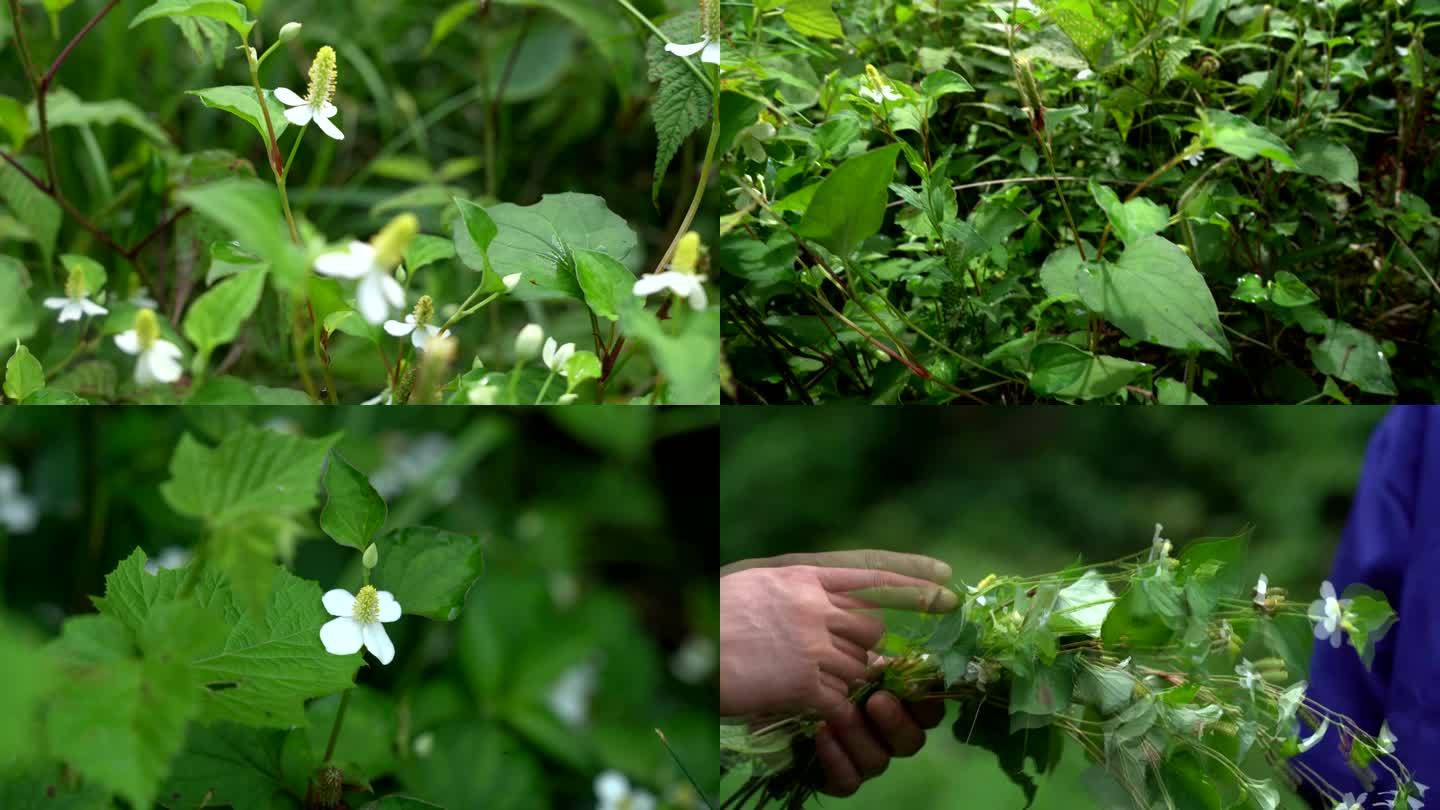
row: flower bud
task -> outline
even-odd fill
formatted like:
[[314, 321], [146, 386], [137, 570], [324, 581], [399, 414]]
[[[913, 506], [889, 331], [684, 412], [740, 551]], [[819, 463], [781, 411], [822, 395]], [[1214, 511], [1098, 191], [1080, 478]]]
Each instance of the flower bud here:
[[142, 309], [137, 313], [134, 326], [139, 346], [142, 352], [151, 348], [159, 338], [160, 330], [156, 314], [152, 309]]
[[288, 42], [296, 38], [300, 33], [302, 26], [300, 22], [291, 21], [282, 26], [278, 33], [278, 41], [282, 43]]
[[378, 563], [378, 550], [376, 545], [373, 543], [367, 547], [362, 556], [362, 564], [367, 569], [374, 569]]
[[569, 405], [574, 403], [578, 399], [578, 395], [571, 393], [566, 393], [559, 397], [556, 404], [561, 405]]
[[515, 343], [515, 351], [518, 360], [531, 360], [539, 353], [544, 339], [543, 329], [537, 324], [529, 323], [518, 334]]
[[518, 285], [521, 279], [521, 273], [508, 274], [502, 278], [502, 282], [504, 285], [507, 292], [513, 291]]
[[498, 391], [496, 387], [485, 383], [481, 383], [470, 388], [467, 395], [470, 404], [480, 406], [487, 406], [496, 404], [498, 395]]
[[419, 220], [412, 214], [407, 213], [395, 217], [378, 233], [373, 237], [371, 242], [376, 254], [376, 261], [383, 267], [388, 269], [396, 267], [402, 261], [405, 252], [419, 232]]

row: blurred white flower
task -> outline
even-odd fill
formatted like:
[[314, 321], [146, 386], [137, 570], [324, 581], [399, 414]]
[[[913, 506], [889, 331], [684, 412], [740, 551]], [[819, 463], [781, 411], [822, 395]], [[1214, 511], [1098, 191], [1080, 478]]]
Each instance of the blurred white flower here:
[[1158, 523], [1155, 526], [1155, 530], [1148, 561], [1153, 562], [1157, 560], [1163, 560], [1168, 558], [1173, 548], [1171, 541], [1162, 537], [1163, 526]]
[[58, 323], [80, 320], [86, 316], [104, 315], [108, 313], [108, 309], [92, 302], [87, 296], [81, 295], [73, 297], [52, 297], [44, 299], [43, 304], [46, 308], [59, 310]]
[[1322, 640], [1328, 639], [1333, 648], [1339, 648], [1343, 641], [1342, 623], [1344, 611], [1351, 601], [1337, 599], [1337, 595], [1331, 581], [1325, 580], [1321, 587], [1321, 599], [1312, 602], [1307, 612], [1308, 618], [1315, 623], [1314, 633], [1316, 638]]
[[17, 469], [9, 465], [0, 465], [0, 524], [11, 534], [23, 534], [32, 531], [38, 521], [38, 511], [33, 499], [23, 494], [20, 489], [21, 479]]
[[[433, 501], [442, 504], [449, 503], [459, 496], [460, 486], [459, 479], [452, 475], [430, 482], [431, 476], [448, 455], [453, 442], [447, 435], [438, 433], [427, 433], [412, 440], [408, 438], [401, 439], [398, 448], [389, 453], [386, 459], [371, 477], [371, 484], [382, 497], [391, 498], [419, 484], [428, 483]], [[389, 447], [397, 446], [392, 442]]]
[[660, 273], [644, 275], [635, 282], [632, 292], [636, 296], [645, 297], [667, 289], [679, 296], [688, 300], [692, 308], [698, 311], [704, 310], [709, 303], [703, 284], [705, 277], [678, 271], [668, 270]]
[[514, 273], [502, 277], [502, 282], [505, 287], [507, 292], [513, 291], [518, 285], [522, 277], [520, 273]]
[[1259, 577], [1256, 584], [1255, 589], [1254, 603], [1258, 606], [1264, 607], [1268, 591], [1268, 576], [1262, 573]]
[[1084, 81], [1093, 78], [1094, 74], [1092, 70], [1088, 68], [1085, 68], [1076, 73], [1075, 78], [1076, 81]]
[[481, 381], [480, 383], [471, 387], [467, 393], [467, 398], [470, 404], [480, 406], [494, 405], [498, 399], [499, 391], [498, 387], [491, 384], [487, 381]]
[[393, 405], [393, 394], [389, 388], [387, 388], [372, 398], [364, 401], [361, 405]]
[[689, 57], [699, 53], [703, 63], [720, 64], [720, 44], [706, 37], [696, 43], [685, 44], [675, 43], [670, 43], [665, 46], [666, 52], [682, 57]]
[[903, 100], [903, 96], [890, 85], [884, 84], [878, 91], [874, 88], [867, 85], [861, 87], [859, 91], [860, 96], [874, 103], [890, 102]]
[[703, 683], [715, 672], [718, 661], [718, 652], [716, 643], [713, 639], [702, 636], [691, 636], [672, 655], [669, 663], [672, 674], [683, 683], [694, 685]]
[[1390, 728], [1387, 721], [1383, 722], [1377, 741], [1378, 746], [1384, 753], [1393, 755], [1395, 753], [1397, 740]]
[[624, 775], [612, 770], [600, 774], [595, 780], [595, 791], [598, 799], [597, 810], [654, 810], [656, 806], [655, 796], [647, 792], [633, 787]]
[[405, 305], [404, 290], [391, 274], [377, 259], [377, 251], [372, 245], [364, 242], [353, 241], [345, 253], [330, 253], [319, 256], [315, 261], [315, 270], [324, 275], [351, 280], [360, 279], [356, 292], [357, 305], [361, 314], [369, 323], [377, 325], [385, 321], [391, 308], [403, 309]]
[[1236, 669], [1236, 673], [1240, 678], [1240, 685], [1244, 688], [1253, 693], [1255, 687], [1263, 682], [1261, 675], [1251, 662], [1243, 658], [1241, 663]]
[[518, 360], [531, 360], [540, 352], [544, 339], [544, 332], [542, 327], [534, 323], [529, 323], [519, 331], [515, 341], [515, 352]]
[[597, 683], [597, 671], [594, 663], [589, 662], [573, 667], [560, 676], [550, 688], [545, 698], [546, 704], [561, 721], [572, 728], [579, 728], [585, 726], [588, 720], [590, 706]]
[[148, 288], [140, 285], [127, 300], [128, 303], [141, 309], [158, 309], [158, 304], [149, 294]]
[[389, 320], [385, 322], [383, 327], [388, 334], [397, 337], [410, 336], [412, 344], [420, 351], [424, 351], [431, 338], [439, 337], [449, 337], [451, 332], [447, 329], [442, 332], [439, 327], [432, 324], [417, 324], [416, 317], [413, 313], [407, 315], [404, 322]]
[[429, 732], [425, 732], [415, 737], [412, 744], [413, 750], [417, 758], [426, 758], [432, 754], [435, 746], [435, 738], [433, 733]]
[[179, 361], [182, 355], [180, 348], [173, 343], [160, 337], [158, 320], [153, 310], [143, 309], [138, 313], [133, 327], [115, 336], [114, 342], [121, 351], [138, 357], [134, 374], [136, 383], [143, 386], [158, 382], [167, 384], [178, 380], [184, 372]]
[[184, 567], [190, 562], [192, 555], [188, 549], [174, 546], [170, 546], [163, 549], [157, 557], [147, 560], [144, 567], [145, 572], [153, 576], [164, 570], [176, 570]]
[[328, 653], [339, 655], [350, 655], [359, 651], [362, 645], [383, 664], [387, 665], [393, 660], [395, 649], [382, 624], [397, 621], [402, 615], [401, 606], [389, 591], [377, 591], [372, 585], [364, 585], [356, 596], [342, 589], [334, 589], [322, 595], [322, 603], [329, 614], [338, 617], [326, 623], [320, 630], [320, 638]]
[[559, 346], [554, 338], [550, 337], [546, 339], [542, 352], [542, 359], [547, 368], [551, 371], [562, 376], [567, 376], [566, 363], [575, 351], [575, 343], [567, 343]]
[[1368, 798], [1368, 793], [1362, 793], [1358, 798], [1351, 793], [1346, 793], [1336, 805], [1334, 810], [1365, 810], [1365, 803]]

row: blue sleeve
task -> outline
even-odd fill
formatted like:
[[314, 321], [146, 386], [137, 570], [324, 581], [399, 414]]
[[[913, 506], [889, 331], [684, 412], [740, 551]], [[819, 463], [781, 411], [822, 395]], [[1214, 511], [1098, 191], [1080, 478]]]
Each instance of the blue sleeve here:
[[[1383, 592], [1397, 609], [1401, 606], [1406, 580], [1417, 559], [1413, 552], [1417, 499], [1421, 493], [1427, 422], [1437, 422], [1437, 414], [1425, 408], [1401, 407], [1393, 408], [1374, 433], [1367, 450], [1362, 476], [1329, 579], [1339, 593], [1352, 583], [1362, 582]], [[1354, 647], [1347, 642], [1336, 650], [1323, 640], [1316, 642], [1308, 697], [1349, 717], [1362, 729], [1376, 735], [1388, 715], [1403, 743], [1406, 734], [1398, 729], [1391, 700], [1399, 629], [1407, 627], [1403, 611], [1401, 621], [1378, 646], [1372, 668], [1367, 670]], [[1299, 758], [1298, 773], [1309, 767], [1341, 792], [1363, 793], [1364, 788], [1346, 764], [1338, 731], [1333, 728], [1318, 745]], [[1381, 780], [1375, 790], [1393, 789], [1393, 785]], [[1296, 601], [1308, 602], [1313, 596], [1294, 594]], [[1433, 424], [1430, 432], [1440, 434]]]

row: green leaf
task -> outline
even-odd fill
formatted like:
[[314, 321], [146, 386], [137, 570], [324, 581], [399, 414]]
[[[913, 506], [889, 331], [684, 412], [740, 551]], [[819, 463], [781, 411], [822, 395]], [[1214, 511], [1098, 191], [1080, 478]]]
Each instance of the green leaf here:
[[1016, 678], [1012, 686], [1009, 710], [1011, 714], [1023, 713], [1040, 716], [1052, 716], [1066, 710], [1071, 703], [1074, 685], [1075, 657], [1070, 655], [1058, 657], [1053, 664], [1039, 666], [1026, 676]]
[[419, 234], [406, 252], [404, 259], [404, 266], [411, 275], [428, 265], [458, 257], [454, 240], [426, 234]]
[[[506, 727], [491, 719], [455, 718], [434, 728], [434, 751], [429, 757], [409, 759], [401, 771], [401, 782], [406, 789], [449, 808], [483, 807], [487, 810], [527, 810], [551, 805], [546, 786], [548, 777], [535, 753]], [[425, 805], [402, 805], [397, 810], [428, 810]]]
[[45, 386], [45, 379], [42, 365], [25, 346], [17, 344], [17, 348], [8, 360], [3, 388], [5, 396], [20, 403]]
[[527, 207], [506, 203], [485, 209], [499, 230], [488, 251], [492, 266], [501, 277], [519, 272], [523, 278], [511, 296], [521, 300], [553, 298], [558, 294], [580, 299], [583, 295], [570, 262], [571, 255], [577, 250], [592, 250], [606, 255], [633, 269], [640, 259], [636, 234], [621, 217], [611, 212], [602, 197], [576, 193], [546, 194], [539, 202]]
[[1115, 597], [1106, 580], [1093, 570], [1087, 570], [1082, 577], [1059, 592], [1053, 608], [1048, 627], [1058, 633], [1067, 634], [1079, 633], [1098, 638], [1105, 620], [1114, 604]]
[[1322, 373], [1351, 383], [1368, 393], [1391, 396], [1397, 395], [1387, 358], [1371, 335], [1342, 322], [1333, 322], [1323, 340], [1310, 346], [1311, 357], [1316, 369]]
[[361, 810], [445, 810], [441, 806], [408, 796], [391, 795], [362, 806]]
[[17, 152], [22, 150], [31, 130], [25, 105], [10, 96], [0, 96], [0, 132], [8, 136], [10, 143], [10, 151]]
[[832, 0], [762, 0], [759, 7], [765, 11], [783, 7], [783, 17], [792, 29], [803, 35], [822, 38], [842, 38], [844, 33], [841, 21], [834, 11]]
[[579, 250], [574, 253], [576, 276], [585, 301], [596, 314], [613, 321], [619, 320], [622, 312], [627, 312], [638, 307], [639, 301], [633, 293], [636, 277], [628, 268], [608, 255], [588, 250]]
[[941, 69], [925, 76], [920, 85], [921, 92], [933, 101], [949, 94], [968, 92], [975, 90], [964, 77], [953, 71], [946, 69]]
[[192, 724], [183, 748], [175, 759], [161, 793], [171, 807], [198, 807], [204, 804], [256, 808], [284, 808], [283, 797], [286, 791], [283, 752], [287, 737], [299, 731], [264, 729], [226, 723], [210, 725]]
[[327, 498], [320, 517], [320, 524], [323, 531], [338, 543], [363, 551], [370, 543], [371, 539], [383, 526], [387, 517], [387, 505], [371, 484], [366, 476], [356, 469], [337, 452], [333, 451], [323, 480]]
[[458, 616], [468, 592], [483, 571], [483, 555], [479, 538], [423, 527], [390, 530], [378, 539], [379, 563], [372, 575], [372, 582], [379, 588], [392, 592], [406, 614], [417, 614], [441, 621], [450, 621]]
[[[40, 249], [45, 266], [49, 266], [53, 256], [61, 222], [61, 209], [57, 202], [39, 189], [7, 161], [0, 161], [0, 200], [18, 220], [26, 226], [30, 236]], [[32, 175], [39, 177], [44, 171], [35, 160], [18, 158]]]
[[1112, 609], [1102, 628], [1101, 637], [1107, 648], [1118, 648], [1124, 645], [1140, 648], [1163, 647], [1174, 635], [1174, 628], [1181, 614], [1178, 590], [1172, 581], [1152, 578], [1134, 583], [1121, 597]]
[[[665, 43], [653, 36], [647, 43], [648, 79], [658, 85], [650, 108], [658, 140], [652, 187], [652, 199], [657, 199], [668, 166], [685, 139], [709, 122], [713, 105], [712, 91], [685, 59], [664, 50]], [[660, 25], [660, 30], [673, 42], [692, 43], [701, 39], [701, 21], [699, 12], [690, 12], [675, 16]]]
[[573, 353], [565, 364], [567, 389], [572, 391], [586, 381], [600, 378], [602, 374], [602, 368], [598, 356], [592, 351], [581, 350]]
[[[207, 568], [193, 588], [193, 602], [225, 617], [222, 633], [213, 646], [189, 661], [200, 677], [193, 692], [200, 703], [199, 717], [209, 723], [228, 722], [259, 727], [285, 728], [305, 724], [304, 701], [351, 688], [361, 656], [336, 656], [326, 652], [318, 637], [321, 626], [332, 618], [322, 606], [320, 586], [274, 565], [273, 591], [257, 611], [248, 610], [223, 574]], [[151, 577], [144, 572], [145, 554], [139, 548], [106, 579], [106, 597], [94, 600], [103, 618], [117, 620], [133, 630], [145, 627], [157, 610], [174, 605], [188, 570], [168, 570]], [[166, 701], [181, 697], [167, 694]]]
[[37, 644], [0, 621], [0, 659], [6, 662], [6, 688], [0, 691], [0, 716], [7, 718], [0, 726], [0, 766], [31, 759], [36, 753], [35, 736], [39, 727], [41, 700], [55, 687], [59, 673], [51, 656], [42, 652]]
[[1129, 706], [1135, 698], [1136, 678], [1126, 670], [1083, 661], [1075, 683], [1075, 696], [1078, 701], [1094, 707], [1107, 717], [1113, 715]]
[[158, 1], [132, 18], [129, 28], [133, 28], [144, 22], [154, 19], [198, 16], [218, 20], [226, 24], [238, 33], [242, 41], [246, 39], [255, 22], [250, 20], [246, 7], [232, 0], [156, 0]]
[[835, 170], [819, 185], [796, 230], [801, 236], [815, 240], [843, 259], [848, 261], [861, 243], [878, 232], [883, 223], [888, 195], [888, 187], [894, 173], [895, 160], [901, 148], [897, 143], [851, 158]]
[[82, 274], [85, 280], [88, 292], [91, 297], [104, 288], [107, 281], [108, 275], [104, 267], [94, 260], [88, 257], [70, 254], [61, 254], [60, 259], [67, 278], [70, 273], [78, 269]]
[[225, 437], [217, 447], [207, 447], [188, 434], [182, 437], [169, 464], [171, 478], [160, 487], [161, 494], [176, 511], [215, 527], [256, 515], [298, 515], [311, 509], [316, 503], [317, 487], [325, 457], [339, 435], [313, 439], [247, 426]]
[[1203, 276], [1192, 265], [1188, 256], [1177, 246], [1160, 236], [1142, 236], [1128, 247], [1116, 263], [1101, 263], [1097, 272], [1081, 277], [1082, 297], [1086, 304], [1134, 339], [1188, 351], [1212, 351], [1228, 358], [1231, 350], [1219, 323], [1217, 307]]
[[[52, 91], [47, 100], [47, 125], [52, 130], [58, 127], [81, 127], [123, 124], [135, 129], [159, 144], [169, 146], [170, 140], [166, 132], [150, 120], [146, 113], [129, 101], [114, 99], [97, 102], [84, 101], [70, 91], [61, 88]], [[33, 102], [27, 109], [30, 127], [38, 132], [38, 112]]]
[[650, 348], [657, 367], [665, 374], [667, 381], [666, 401], [670, 404], [719, 404], [720, 311], [713, 307], [703, 312], [687, 311], [664, 324], [650, 311], [638, 308], [622, 317], [622, 332]]
[[1040, 396], [1052, 396], [1067, 399], [1091, 399], [1109, 396], [1116, 393], [1141, 374], [1152, 368], [1149, 364], [1103, 355], [1093, 355], [1069, 344], [1054, 342], [1045, 342], [1036, 346], [1031, 355], [1032, 372], [1031, 387]]
[[1157, 402], [1162, 405], [1204, 405], [1208, 404], [1203, 398], [1192, 390], [1187, 390], [1185, 383], [1169, 378], [1161, 378], [1156, 381]]
[[1351, 602], [1345, 607], [1346, 632], [1367, 667], [1373, 664], [1376, 644], [1386, 635], [1397, 619], [1394, 611], [1383, 593], [1360, 583], [1356, 583], [1347, 587], [1341, 597]]
[[181, 191], [175, 195], [178, 201], [191, 207], [201, 216], [212, 221], [226, 231], [248, 251], [270, 262], [272, 277], [280, 291], [291, 292], [301, 288], [309, 275], [309, 264], [303, 250], [293, 243], [274, 187], [255, 179], [226, 179]]
[[[260, 136], [262, 143], [269, 143], [264, 117], [253, 86], [220, 86], [186, 92], [199, 98], [206, 107], [226, 111], [250, 123]], [[276, 138], [280, 137], [289, 124], [284, 116], [285, 106], [274, 97], [273, 91], [265, 90], [264, 96]]]
[[1296, 168], [1295, 156], [1288, 147], [1278, 136], [1240, 116], [1221, 110], [1207, 109], [1201, 111], [1199, 122], [1191, 128], [1200, 133], [1205, 144], [1245, 160], [1260, 156], [1266, 157], [1287, 168]]
[[264, 268], [255, 268], [229, 278], [205, 292], [188, 309], [181, 328], [186, 336], [196, 347], [201, 358], [208, 358], [216, 347], [233, 341], [258, 305], [263, 292], [266, 275]]
[[0, 351], [32, 336], [37, 326], [36, 313], [24, 284], [24, 267], [16, 258], [0, 255]]
[[1025, 764], [1027, 759], [1033, 761], [1035, 768], [1042, 773], [1052, 770], [1058, 762], [1064, 745], [1058, 731], [1053, 725], [1037, 730], [1028, 729], [1012, 733], [1010, 715], [999, 703], [982, 699], [977, 705], [962, 704], [953, 727], [954, 737], [962, 743], [987, 749], [995, 754], [1000, 768], [1012, 782], [1024, 791], [1027, 809], [1032, 805], [1038, 789], [1034, 778], [1026, 772]]
[[455, 253], [466, 266], [472, 270], [483, 273], [492, 270], [488, 251], [498, 233], [497, 225], [482, 207], [457, 197], [453, 199], [460, 216], [453, 226], [453, 241]]
[[1319, 296], [1315, 293], [1296, 276], [1292, 273], [1283, 271], [1277, 271], [1273, 280], [1270, 295], [1271, 302], [1278, 306], [1290, 308], [1308, 305], [1319, 301]]
[[1122, 203], [1115, 192], [1091, 179], [1089, 186], [1090, 193], [1105, 212], [1109, 221], [1124, 244], [1129, 245], [1145, 236], [1158, 233], [1168, 225], [1169, 209], [1143, 198], [1137, 198]]
[[1349, 148], [1340, 142], [1318, 137], [1307, 137], [1298, 144], [1295, 154], [1296, 169], [1301, 172], [1322, 178], [1331, 183], [1344, 185], [1357, 193], [1361, 190], [1358, 183], [1358, 161]]

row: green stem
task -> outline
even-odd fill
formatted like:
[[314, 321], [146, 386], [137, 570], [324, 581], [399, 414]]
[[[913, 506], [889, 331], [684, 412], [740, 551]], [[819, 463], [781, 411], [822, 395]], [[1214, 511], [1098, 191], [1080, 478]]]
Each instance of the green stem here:
[[701, 206], [718, 146], [720, 131], [719, 98], [718, 94], [714, 97], [712, 113], [712, 127], [699, 179], [689, 208], [676, 232], [675, 236], [653, 271], [656, 273], [662, 272], [669, 263], [681, 240], [689, 230]]
[[268, 105], [258, 77], [259, 64], [253, 50], [247, 43], [243, 47], [247, 60], [253, 88], [266, 125], [266, 131], [268, 135], [267, 145], [267, 159], [270, 164], [281, 198], [282, 206], [293, 242], [299, 246], [301, 241], [289, 202], [285, 182], [285, 167], [280, 163], [278, 139], [275, 133]]
[[323, 760], [321, 765], [328, 764], [331, 760], [335, 750], [348, 706], [352, 690], [348, 688], [342, 695]]
[[556, 374], [555, 370], [551, 370], [533, 404], [538, 406], [542, 402]]
[[455, 314], [440, 327], [440, 331], [442, 332], [480, 310], [505, 293], [499, 292], [493, 293], [486, 298], [471, 306], [471, 302], [475, 300], [483, 291], [483, 276], [481, 283], [462, 304]]
[[506, 398], [509, 403], [517, 404], [518, 379], [523, 368], [527, 365], [526, 360], [520, 359], [511, 371], [507, 385]]
[[301, 141], [305, 133], [308, 129], [309, 123], [307, 122], [301, 129], [293, 142], [291, 151], [284, 165], [281, 177], [288, 179], [290, 168], [297, 153]]
[[[641, 12], [628, 0], [615, 0], [619, 5], [665, 44], [674, 44], [672, 40], [651, 21], [646, 15]], [[715, 94], [715, 87], [710, 80], [691, 58], [675, 56], [678, 58], [682, 58], [692, 71], [705, 85], [711, 93]]]

